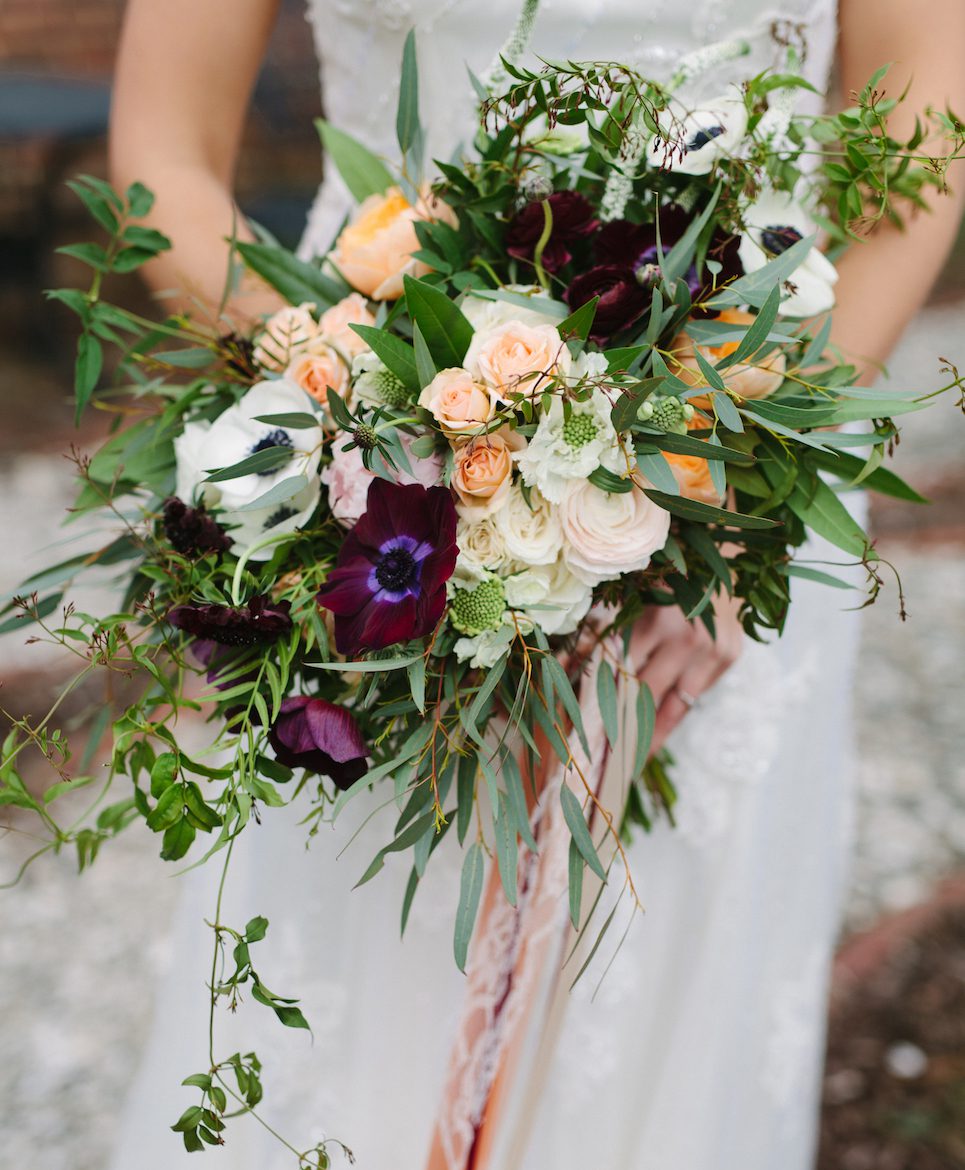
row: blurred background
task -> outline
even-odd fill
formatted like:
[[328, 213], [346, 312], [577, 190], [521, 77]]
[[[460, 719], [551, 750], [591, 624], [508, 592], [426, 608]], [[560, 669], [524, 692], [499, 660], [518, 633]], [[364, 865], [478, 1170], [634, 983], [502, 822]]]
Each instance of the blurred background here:
[[[855, 860], [831, 1004], [820, 1170], [965, 1170], [965, 720], [962, 715], [965, 643], [965, 427], [949, 395], [942, 406], [905, 424], [894, 466], [934, 501], [928, 509], [875, 499], [872, 514], [881, 552], [901, 574], [909, 618], [900, 622], [895, 581], [888, 575], [878, 604], [864, 612], [857, 702], [860, 749]], [[95, 416], [74, 431], [70, 398], [73, 320], [43, 299], [42, 289], [85, 283], [85, 272], [54, 248], [89, 237], [92, 229], [64, 180], [79, 172], [103, 176], [111, 71], [123, 0], [0, 0], [0, 593], [6, 598], [31, 571], [71, 554], [58, 527], [71, 498], [70, 445], [89, 451], [107, 430]], [[103, 1170], [125, 1093], [148, 1025], [154, 973], [163, 958], [176, 883], [164, 881], [153, 843], [135, 829], [110, 846], [79, 881], [72, 856], [48, 857], [29, 870], [15, 892], [0, 891], [0, 1170]], [[295, 243], [320, 176], [320, 155], [311, 119], [320, 112], [315, 58], [301, 0], [285, 0], [253, 102], [236, 186], [241, 207], [287, 243]], [[965, 371], [965, 244], [962, 240], [932, 298], [898, 349], [888, 372], [895, 384], [929, 390], [947, 381], [940, 368], [951, 361]], [[59, 651], [26, 643], [23, 633], [0, 637], [0, 708], [41, 717], [71, 669]], [[0, 881], [9, 881], [31, 849], [28, 823], [3, 809], [0, 824], [17, 830], [0, 835]], [[38, 788], [50, 782], [37, 768]]]

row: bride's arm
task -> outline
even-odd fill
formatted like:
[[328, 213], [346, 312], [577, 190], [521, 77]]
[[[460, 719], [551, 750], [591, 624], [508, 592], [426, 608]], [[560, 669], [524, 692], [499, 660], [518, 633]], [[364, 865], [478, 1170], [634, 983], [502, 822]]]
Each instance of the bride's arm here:
[[[117, 63], [110, 136], [111, 175], [118, 188], [138, 179], [155, 192], [156, 203], [150, 222], [170, 237], [174, 248], [145, 269], [145, 276], [155, 291], [179, 290], [181, 306], [195, 307], [195, 298], [210, 308], [219, 305], [227, 277], [230, 235], [248, 240], [250, 233], [236, 209], [232, 195], [234, 169], [247, 106], [280, 0], [231, 0], [230, 4], [199, 0], [129, 0]], [[262, 285], [251, 284], [232, 299], [232, 315], [250, 317], [279, 308], [279, 300]]]
[[[931, 210], [910, 216], [903, 233], [883, 223], [866, 243], [852, 246], [841, 260], [833, 336], [848, 358], [864, 368], [866, 381], [874, 376], [923, 302], [940, 271], [955, 237], [965, 199], [965, 159], [951, 164], [948, 179], [953, 194], [943, 196], [928, 190]], [[907, 0], [840, 0], [840, 56], [843, 95], [862, 89], [874, 71], [884, 63], [895, 62], [882, 85], [895, 97], [911, 82], [908, 98], [892, 117], [895, 136], [910, 135], [916, 113], [929, 105], [943, 111], [948, 105], [960, 117], [965, 116], [965, 74], [961, 61], [965, 37], [965, 3], [961, 0], [930, 0], [926, 6], [909, 4]]]

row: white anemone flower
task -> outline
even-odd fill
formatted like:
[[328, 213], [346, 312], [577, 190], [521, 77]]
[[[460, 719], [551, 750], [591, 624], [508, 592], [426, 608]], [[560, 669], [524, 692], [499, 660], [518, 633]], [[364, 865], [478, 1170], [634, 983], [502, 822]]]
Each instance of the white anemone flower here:
[[708, 102], [690, 112], [674, 101], [657, 116], [659, 131], [647, 145], [647, 160], [651, 166], [681, 174], [697, 176], [708, 174], [719, 159], [736, 155], [746, 132], [748, 118], [746, 108], [742, 99], [725, 95]]
[[570, 402], [566, 411], [560, 397], [554, 397], [548, 410], [542, 414], [536, 430], [527, 447], [517, 455], [517, 464], [527, 485], [538, 488], [543, 497], [552, 504], [560, 504], [570, 481], [585, 479], [600, 466], [619, 474], [626, 470], [626, 458], [610, 418], [611, 405], [604, 393], [596, 388], [585, 402]]
[[[174, 442], [177, 468], [176, 494], [185, 501], [219, 509], [219, 521], [227, 527], [239, 553], [273, 536], [294, 532], [308, 521], [318, 505], [320, 494], [318, 459], [323, 432], [321, 426], [295, 429], [258, 421], [258, 416], [291, 413], [317, 413], [314, 402], [300, 387], [283, 378], [254, 384], [239, 401], [212, 422], [189, 422]], [[276, 469], [212, 483], [205, 482], [212, 471], [229, 467], [262, 450], [275, 446], [291, 448], [292, 458]], [[262, 508], [256, 502], [285, 481], [301, 475], [305, 481], [291, 497], [277, 494]], [[253, 551], [252, 559], [267, 559], [275, 549], [270, 546]]]
[[[804, 238], [813, 235], [816, 230], [805, 209], [787, 192], [765, 191], [743, 214], [745, 229], [742, 233], [739, 246], [739, 258], [746, 273], [754, 272]], [[812, 317], [831, 310], [835, 304], [834, 286], [838, 278], [837, 270], [818, 248], [812, 246], [802, 263], [785, 279], [786, 295], [780, 305], [780, 314], [793, 317]]]

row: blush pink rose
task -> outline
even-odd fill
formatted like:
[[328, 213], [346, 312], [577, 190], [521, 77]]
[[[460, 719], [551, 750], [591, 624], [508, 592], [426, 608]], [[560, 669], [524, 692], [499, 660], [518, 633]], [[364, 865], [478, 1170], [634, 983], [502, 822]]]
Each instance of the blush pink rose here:
[[375, 319], [364, 297], [357, 293], [352, 293], [326, 311], [320, 318], [319, 328], [324, 340], [332, 345], [348, 357], [353, 357], [368, 350], [370, 346], [349, 326], [358, 325], [375, 326]]
[[487, 388], [475, 381], [467, 370], [460, 368], [450, 368], [440, 372], [422, 391], [419, 400], [419, 405], [430, 411], [443, 430], [452, 434], [464, 434], [477, 430], [492, 419], [495, 408]]
[[557, 329], [551, 324], [529, 324], [515, 319], [484, 333], [475, 335], [466, 356], [466, 366], [501, 395], [512, 393], [525, 395], [534, 393], [540, 380], [538, 375], [562, 375], [567, 373], [569, 355]]
[[310, 350], [297, 355], [285, 371], [285, 376], [298, 385], [321, 405], [326, 406], [328, 389], [333, 389], [343, 398], [348, 399], [351, 389], [349, 368], [337, 351], [327, 344], [316, 342]]
[[595, 585], [647, 567], [653, 554], [663, 547], [669, 534], [670, 514], [650, 500], [638, 487], [627, 493], [607, 493], [585, 480], [575, 480], [569, 487], [560, 506], [559, 513], [564, 541], [564, 560], [572, 573], [588, 584]]
[[[364, 464], [361, 451], [356, 446], [344, 451], [345, 442], [339, 437], [334, 446], [331, 462], [322, 469], [320, 479], [328, 490], [329, 505], [336, 520], [348, 528], [354, 525], [365, 511], [369, 486], [375, 476]], [[397, 470], [396, 482], [404, 485], [418, 483], [426, 487], [438, 486], [442, 482], [444, 466], [443, 459], [436, 455], [425, 458], [414, 457], [411, 450], [412, 437], [402, 434], [401, 441], [411, 465], [412, 474], [402, 469]]]

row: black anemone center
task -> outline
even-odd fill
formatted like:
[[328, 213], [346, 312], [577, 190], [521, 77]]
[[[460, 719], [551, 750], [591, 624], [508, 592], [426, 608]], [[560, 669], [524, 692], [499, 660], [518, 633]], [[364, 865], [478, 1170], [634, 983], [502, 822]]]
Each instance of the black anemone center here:
[[[283, 447], [293, 450], [294, 444], [290, 434], [282, 428], [276, 428], [252, 446], [249, 454], [253, 455], [270, 448]], [[269, 469], [255, 473], [262, 476], [273, 474], [273, 470]]]
[[797, 229], [789, 225], [772, 225], [763, 230], [761, 234], [761, 243], [765, 250], [772, 255], [780, 255], [804, 237]]
[[412, 553], [407, 548], [397, 547], [385, 552], [375, 569], [375, 576], [381, 587], [391, 592], [402, 592], [413, 584], [416, 576], [417, 563]]
[[297, 514], [297, 509], [287, 505], [282, 505], [268, 516], [264, 523], [262, 529], [267, 530], [289, 519]]
[[711, 141], [725, 132], [723, 125], [715, 125], [698, 130], [686, 144], [685, 149], [689, 152], [695, 151], [701, 149]]

